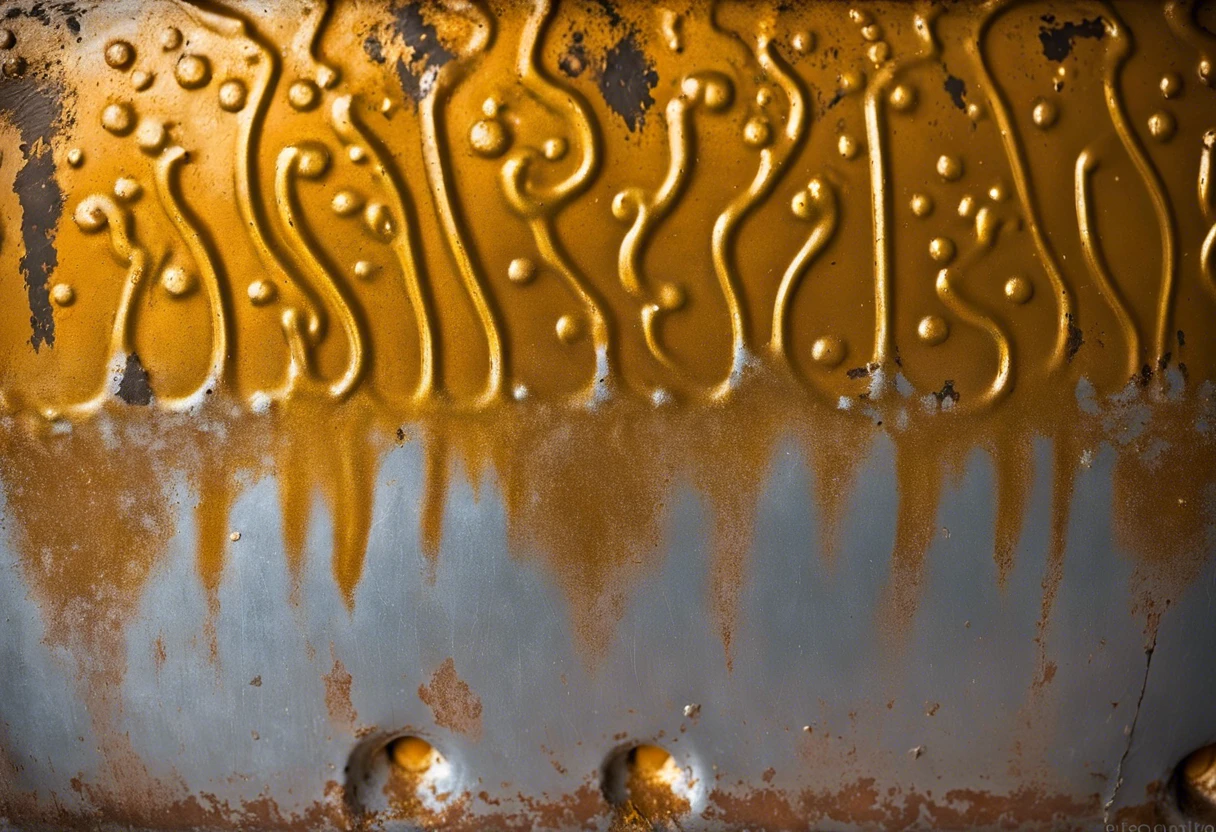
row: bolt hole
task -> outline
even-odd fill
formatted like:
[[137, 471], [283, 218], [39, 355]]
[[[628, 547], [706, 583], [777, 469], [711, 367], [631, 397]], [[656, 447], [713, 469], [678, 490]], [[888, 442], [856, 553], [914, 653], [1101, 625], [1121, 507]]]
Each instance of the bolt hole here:
[[1179, 810], [1185, 818], [1206, 823], [1216, 823], [1216, 745], [1208, 745], [1193, 752], [1180, 763], [1174, 774], [1174, 794]]
[[428, 741], [416, 736], [404, 736], [392, 740], [385, 749], [394, 772], [399, 776], [407, 778], [419, 778], [433, 768], [443, 763], [443, 758]]
[[603, 768], [602, 791], [607, 802], [614, 807], [624, 827], [650, 828], [656, 825], [666, 826], [691, 810], [693, 778], [691, 769], [682, 769], [668, 751], [656, 745], [638, 744], [618, 750], [609, 757]]

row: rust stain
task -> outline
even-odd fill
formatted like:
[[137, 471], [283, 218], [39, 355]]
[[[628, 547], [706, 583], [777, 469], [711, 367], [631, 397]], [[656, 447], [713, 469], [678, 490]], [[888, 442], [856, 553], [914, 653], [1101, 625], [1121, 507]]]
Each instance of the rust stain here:
[[433, 674], [429, 684], [419, 685], [418, 698], [431, 709], [437, 724], [454, 732], [479, 739], [482, 732], [482, 704], [480, 699], [471, 689], [468, 684], [457, 675], [454, 660], [449, 656]]
[[325, 703], [331, 722], [352, 731], [358, 718], [351, 699], [352, 676], [333, 652], [333, 648], [331, 644], [331, 656], [333, 660], [331, 671], [322, 677], [325, 687]]

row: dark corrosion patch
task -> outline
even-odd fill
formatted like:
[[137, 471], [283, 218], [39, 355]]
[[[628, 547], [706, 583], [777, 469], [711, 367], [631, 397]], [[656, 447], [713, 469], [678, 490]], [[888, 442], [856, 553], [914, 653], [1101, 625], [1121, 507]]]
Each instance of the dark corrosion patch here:
[[137, 354], [132, 353], [127, 358], [123, 374], [118, 387], [117, 396], [129, 405], [148, 406], [153, 398], [148, 374]]
[[1071, 22], [1056, 23], [1054, 16], [1048, 15], [1043, 17], [1044, 25], [1040, 27], [1039, 36], [1045, 58], [1055, 62], [1063, 62], [1072, 51], [1076, 39], [1083, 38], [1101, 39], [1105, 34], [1105, 25], [1100, 17], [1075, 23]]
[[22, 210], [22, 235], [24, 246], [20, 267], [27, 292], [32, 333], [29, 341], [36, 352], [43, 344], [53, 348], [55, 336], [55, 324], [49, 293], [50, 278], [59, 262], [54, 240], [63, 205], [63, 195], [56, 177], [56, 167], [51, 147], [51, 141], [61, 115], [60, 94], [30, 79], [7, 80], [0, 88], [0, 110], [7, 114], [20, 132], [23, 163], [15, 178], [14, 185]]
[[650, 91], [658, 84], [658, 75], [631, 33], [623, 37], [606, 55], [604, 69], [599, 80], [599, 89], [607, 105], [623, 118], [630, 131], [634, 131], [644, 123], [645, 112], [655, 103]]
[[[419, 5], [410, 3], [401, 7], [395, 13], [393, 26], [396, 33], [410, 49], [412, 56], [407, 64], [402, 58], [397, 61], [396, 70], [404, 92], [415, 102], [421, 101], [429, 91], [431, 84], [428, 80], [438, 68], [457, 57], [443, 45], [434, 26], [426, 22]], [[368, 53], [376, 60], [374, 52], [379, 50], [376, 43]], [[365, 51], [369, 47], [365, 41]]]

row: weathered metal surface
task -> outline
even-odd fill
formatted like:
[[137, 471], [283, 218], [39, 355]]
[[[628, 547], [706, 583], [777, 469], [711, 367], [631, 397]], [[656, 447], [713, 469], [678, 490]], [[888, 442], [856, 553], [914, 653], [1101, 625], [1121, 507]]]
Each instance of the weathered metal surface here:
[[[1179, 761], [1216, 738], [1215, 509], [1216, 199], [1210, 179], [1216, 124], [1216, 10], [1184, 3], [1013, 2], [857, 4], [250, 2], [10, 2], [0, 18], [0, 561], [0, 824], [17, 828], [602, 828], [664, 821], [689, 829], [1077, 828], [1182, 815], [1168, 782]], [[676, 781], [673, 794], [631, 792], [651, 781]]]

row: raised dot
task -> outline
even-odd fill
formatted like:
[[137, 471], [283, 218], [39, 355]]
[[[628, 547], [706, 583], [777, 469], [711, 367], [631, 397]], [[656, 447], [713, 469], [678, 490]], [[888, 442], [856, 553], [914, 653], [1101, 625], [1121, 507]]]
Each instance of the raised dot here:
[[79, 228], [83, 231], [89, 233], [98, 231], [106, 226], [108, 222], [107, 215], [100, 205], [92, 198], [86, 198], [77, 207], [74, 213], [74, 220]]
[[491, 97], [484, 100], [481, 107], [482, 113], [488, 118], [494, 118], [498, 113], [502, 105], [500, 103], [497, 99]]
[[205, 56], [192, 54], [185, 54], [179, 57], [174, 69], [174, 77], [182, 88], [191, 90], [204, 87], [210, 80], [211, 73], [209, 60]]
[[1158, 140], [1162, 142], [1169, 141], [1175, 134], [1177, 126], [1175, 118], [1171, 113], [1164, 111], [1160, 111], [1151, 115], [1148, 120], [1148, 128], [1151, 135]]
[[848, 14], [851, 21], [856, 24], [861, 26], [868, 25], [872, 20], [871, 16], [865, 11], [856, 7], [849, 10]]
[[568, 145], [565, 139], [556, 136], [545, 141], [542, 147], [542, 151], [546, 159], [553, 161], [559, 160], [564, 157], [568, 149]]
[[484, 119], [474, 123], [469, 132], [469, 141], [472, 148], [478, 154], [488, 158], [493, 158], [501, 155], [507, 148], [509, 141], [506, 130], [502, 124], [496, 120]]
[[16, 45], [16, 35], [9, 29], [5, 28], [0, 30], [0, 49], [10, 49]]
[[921, 218], [929, 216], [934, 211], [934, 202], [930, 196], [923, 194], [914, 194], [910, 201], [910, 207], [914, 215]]
[[316, 179], [322, 176], [328, 170], [330, 159], [329, 153], [325, 146], [311, 142], [299, 148], [299, 158], [297, 168], [298, 173], [303, 177], [309, 179]]
[[68, 151], [66, 158], [68, 163], [72, 167], [77, 168], [81, 166], [85, 159], [83, 151], [79, 148], [73, 148]]
[[128, 68], [134, 60], [135, 50], [131, 44], [122, 40], [115, 40], [107, 44], [104, 53], [105, 62], [111, 67], [120, 70]]
[[75, 292], [71, 285], [64, 283], [57, 283], [51, 288], [50, 293], [51, 300], [57, 305], [61, 307], [71, 306], [75, 300]]
[[257, 280], [249, 285], [247, 292], [251, 303], [256, 306], [262, 306], [267, 304], [273, 300], [277, 293], [275, 286], [270, 280]]
[[932, 240], [929, 245], [929, 253], [932, 259], [939, 263], [946, 263], [953, 259], [956, 249], [954, 243], [948, 238], [939, 237]]
[[388, 97], [384, 97], [380, 104], [380, 112], [386, 115], [390, 114], [393, 108], [393, 103], [392, 99]]
[[856, 139], [847, 134], [842, 134], [838, 140], [838, 151], [842, 157], [848, 160], [854, 159], [860, 151], [860, 144]]
[[663, 283], [660, 287], [658, 295], [659, 306], [663, 309], [669, 311], [673, 311], [682, 308], [686, 302], [687, 298], [686, 292], [682, 286], [671, 283]]
[[183, 37], [181, 31], [175, 27], [168, 27], [160, 33], [160, 44], [163, 50], [167, 51], [171, 51], [180, 47], [183, 41]]
[[378, 202], [373, 202], [368, 204], [364, 212], [364, 219], [367, 226], [376, 234], [386, 238], [393, 233], [392, 217], [386, 205]]
[[369, 280], [373, 278], [378, 269], [377, 265], [365, 260], [359, 260], [354, 265], [354, 274], [362, 280]]
[[791, 41], [791, 45], [794, 51], [799, 54], [808, 54], [814, 47], [815, 39], [813, 33], [806, 31], [800, 31], [793, 34]]
[[617, 193], [614, 197], [611, 206], [611, 210], [614, 216], [619, 220], [626, 222], [630, 221], [635, 215], [636, 209], [636, 204], [630, 197], [630, 193], [622, 191]]
[[976, 201], [974, 197], [969, 194], [963, 196], [960, 200], [957, 211], [959, 216], [965, 218], [969, 218], [974, 215], [976, 208]]
[[900, 84], [893, 88], [889, 96], [889, 101], [892, 107], [898, 111], [907, 111], [914, 107], [916, 100], [915, 90], [909, 86], [904, 84]]
[[972, 121], [977, 122], [981, 120], [985, 117], [986, 113], [985, 109], [981, 104], [972, 102], [968, 104], [966, 108], [966, 113]]
[[288, 90], [288, 99], [291, 106], [297, 110], [304, 111], [313, 109], [319, 102], [320, 94], [317, 85], [309, 79], [299, 79], [292, 83]]
[[184, 297], [193, 292], [197, 285], [194, 275], [177, 265], [171, 265], [163, 270], [160, 281], [167, 293], [174, 297]]
[[763, 147], [770, 144], [772, 132], [767, 118], [753, 117], [746, 122], [743, 132], [743, 142], [750, 147]]
[[317, 72], [316, 81], [319, 86], [324, 89], [332, 89], [338, 82], [340, 78], [340, 73], [334, 68], [327, 66], [320, 66]]
[[135, 134], [136, 143], [145, 153], [154, 154], [160, 151], [167, 144], [168, 136], [164, 125], [157, 121], [151, 120], [143, 120]]
[[933, 346], [940, 344], [948, 337], [949, 327], [945, 320], [938, 316], [928, 315], [921, 319], [917, 327], [917, 334], [921, 341], [928, 345]]
[[571, 315], [562, 315], [558, 320], [555, 328], [558, 338], [563, 342], [569, 344], [578, 340], [582, 334], [582, 328], [577, 319]]
[[860, 31], [863, 39], [869, 42], [874, 42], [880, 40], [883, 34], [881, 27], [877, 24], [871, 24], [862, 27]]
[[142, 70], [138, 70], [132, 73], [131, 78], [133, 88], [137, 91], [145, 91], [151, 86], [154, 80], [154, 76], [150, 73]]
[[1213, 149], [1216, 145], [1216, 128], [1207, 130], [1203, 135], [1202, 142], [1204, 147], [1208, 149]]
[[989, 198], [994, 202], [1003, 202], [1007, 197], [1007, 192], [1005, 187], [1002, 183], [998, 182], [990, 186], [988, 193]]
[[960, 178], [963, 173], [963, 166], [961, 160], [957, 157], [946, 155], [941, 155], [936, 164], [936, 171], [945, 181], [954, 181]]
[[840, 74], [838, 78], [840, 91], [844, 94], [849, 94], [858, 92], [864, 87], [864, 73], [852, 70], [848, 70]]
[[1183, 79], [1177, 72], [1166, 72], [1159, 81], [1159, 88], [1164, 98], [1171, 99], [1179, 95], [1183, 89]]
[[24, 57], [18, 56], [9, 56], [0, 63], [0, 71], [6, 77], [13, 78], [22, 76], [27, 68], [27, 63]]
[[755, 100], [757, 105], [763, 108], [772, 103], [773, 98], [773, 94], [771, 89], [767, 87], [760, 87], [756, 93]]
[[1205, 58], [1199, 61], [1197, 68], [1197, 73], [1200, 80], [1206, 85], [1212, 85], [1213, 81], [1213, 68], [1212, 63], [1209, 59]]
[[846, 346], [841, 338], [834, 336], [824, 336], [813, 341], [811, 353], [812, 359], [817, 363], [825, 367], [834, 367], [839, 365], [846, 356]]
[[1020, 276], [1016, 276], [1008, 279], [1005, 284], [1004, 289], [1004, 293], [1008, 300], [1016, 304], [1023, 304], [1029, 301], [1033, 295], [1033, 284], [1028, 280]]
[[135, 115], [131, 105], [124, 103], [111, 103], [102, 110], [101, 123], [104, 129], [116, 135], [126, 135], [135, 127]]
[[810, 199], [810, 194], [804, 189], [799, 191], [792, 197], [790, 207], [793, 214], [801, 219], [808, 220], [814, 216], [814, 211]]
[[351, 162], [358, 164], [363, 163], [367, 158], [366, 150], [362, 146], [356, 145], [351, 145], [347, 151], [348, 157]]
[[1032, 119], [1035, 125], [1043, 129], [1048, 128], [1055, 124], [1058, 118], [1058, 108], [1054, 102], [1040, 98], [1034, 102], [1032, 110]]
[[867, 55], [874, 64], [881, 64], [889, 59], [890, 55], [890, 46], [884, 41], [879, 41], [870, 45], [867, 50]]
[[136, 201], [142, 195], [143, 189], [140, 183], [133, 178], [124, 176], [117, 179], [114, 186], [114, 193], [117, 198], [128, 203]]
[[537, 270], [534, 262], [526, 258], [515, 258], [509, 263], [507, 273], [508, 279], [512, 282], [518, 284], [525, 284], [531, 281], [535, 276]]
[[218, 91], [219, 107], [228, 112], [237, 112], [243, 109], [247, 100], [247, 90], [244, 82], [238, 79], [228, 79], [221, 84]]
[[347, 190], [337, 192], [331, 201], [331, 207], [335, 214], [342, 216], [349, 216], [359, 211], [363, 206], [363, 200], [359, 195]]
[[705, 84], [701, 91], [702, 99], [706, 107], [712, 111], [721, 111], [730, 105], [733, 100], [733, 86], [724, 79], [711, 78]]

